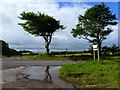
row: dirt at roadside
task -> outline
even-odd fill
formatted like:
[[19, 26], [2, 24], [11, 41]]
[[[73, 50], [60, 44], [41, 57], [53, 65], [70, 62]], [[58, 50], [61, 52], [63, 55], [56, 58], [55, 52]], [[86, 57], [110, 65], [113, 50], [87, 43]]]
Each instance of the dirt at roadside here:
[[21, 75], [20, 73], [26, 68], [22, 66], [20, 67], [7, 69], [2, 71], [2, 88], [20, 88], [18, 89], [25, 88], [61, 88], [53, 83], [45, 82], [41, 80], [37, 80], [27, 79], [26, 78], [25, 79], [26, 75]]
[[25, 80], [20, 80], [13, 82], [2, 84], [2, 88], [59, 88], [61, 87], [57, 86], [53, 83], [46, 82], [38, 80], [33, 80], [25, 79], [27, 80], [23, 79]]

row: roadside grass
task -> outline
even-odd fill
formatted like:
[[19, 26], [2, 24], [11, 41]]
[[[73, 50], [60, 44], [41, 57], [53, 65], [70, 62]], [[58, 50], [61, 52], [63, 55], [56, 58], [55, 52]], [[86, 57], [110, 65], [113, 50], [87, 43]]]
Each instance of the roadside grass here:
[[20, 55], [16, 55], [10, 56], [1, 55], [0, 58], [11, 57], [20, 57]]
[[54, 56], [76, 56], [87, 55], [91, 56], [93, 54], [89, 53], [78, 53], [76, 54], [68, 54], [56, 55]]
[[[93, 56], [89, 53], [83, 53], [73, 54], [69, 54], [55, 55], [48, 55], [44, 53], [43, 54], [35, 55], [25, 56], [21, 56], [24, 58], [22, 59], [33, 60], [93, 60]], [[102, 60], [115, 60], [119, 59], [120, 61], [120, 56], [103, 56], [99, 58]]]
[[119, 59], [120, 61], [120, 56], [103, 56], [100, 58], [105, 59], [110, 59], [108, 60], [113, 59]]
[[22, 55], [23, 59], [27, 59], [30, 60], [28, 59], [35, 60], [61, 60], [59, 59], [64, 60], [68, 59], [64, 57], [60, 57], [52, 55], [42, 54], [38, 54], [40, 55], [27, 56], [23, 56]]
[[1, 58], [7, 57], [7, 56], [0, 55], [0, 59]]
[[65, 80], [72, 83], [75, 87], [80, 88], [118, 88], [118, 73], [119, 75], [118, 71], [119, 71], [118, 65], [118, 61], [120, 65], [120, 60], [114, 60], [116, 61], [112, 60], [113, 61], [109, 60], [105, 61], [107, 60], [100, 60], [102, 61], [97, 62], [99, 61], [85, 61], [72, 64], [63, 65], [61, 69], [60, 70], [59, 77], [60, 77]]
[[22, 59], [33, 60], [87, 60], [85, 59], [89, 60], [93, 58], [89, 55], [83, 55], [77, 54], [73, 55], [75, 54], [72, 54], [68, 55], [70, 54], [60, 55], [50, 55], [44, 54], [41, 54], [37, 55], [25, 56], [21, 56], [24, 58]]

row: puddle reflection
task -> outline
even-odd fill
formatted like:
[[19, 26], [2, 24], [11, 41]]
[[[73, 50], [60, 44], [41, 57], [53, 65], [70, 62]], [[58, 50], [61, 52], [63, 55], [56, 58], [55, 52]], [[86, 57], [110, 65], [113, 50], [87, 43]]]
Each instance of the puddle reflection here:
[[62, 80], [58, 77], [59, 71], [59, 69], [62, 67], [60, 66], [31, 66], [27, 68], [21, 73], [27, 75], [28, 77], [26, 78], [30, 79], [43, 80], [43, 81], [52, 83], [52, 82], [59, 86], [63, 88], [73, 88], [72, 84], [66, 82]]
[[52, 78], [49, 72], [49, 68], [51, 67], [47, 66], [45, 72], [45, 76], [44, 80], [45, 82], [49, 82], [52, 83]]

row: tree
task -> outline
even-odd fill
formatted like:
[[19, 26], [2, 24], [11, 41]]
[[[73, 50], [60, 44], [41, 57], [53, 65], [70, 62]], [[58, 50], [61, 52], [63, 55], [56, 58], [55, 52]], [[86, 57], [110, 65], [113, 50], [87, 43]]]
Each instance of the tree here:
[[0, 41], [0, 49], [3, 49], [1, 50], [0, 51], [2, 51], [2, 53], [0, 53], [0, 55], [3, 55], [10, 56], [9, 53], [10, 55], [10, 50], [9, 46], [5, 41], [1, 40]]
[[20, 53], [14, 49], [9, 48], [9, 47], [8, 43], [4, 42], [6, 41], [0, 40], [0, 51], [3, 51], [1, 52], [0, 53], [0, 55], [11, 56], [16, 55], [20, 55]]
[[17, 23], [22, 26], [24, 30], [33, 35], [38, 36], [42, 36], [44, 38], [45, 42], [45, 47], [48, 54], [50, 50], [49, 48], [50, 42], [51, 44], [52, 37], [54, 32], [60, 29], [64, 29], [65, 27], [62, 25], [60, 25], [60, 21], [58, 21], [54, 18], [43, 13], [43, 14], [39, 12], [36, 14], [32, 12], [23, 12], [19, 15], [22, 17], [18, 17], [22, 20], [26, 20], [26, 22], [22, 23]]
[[12, 56], [16, 55], [20, 55], [22, 54], [18, 51], [14, 49], [10, 49], [10, 51], [9, 55]]
[[103, 54], [106, 55], [110, 55], [110, 47], [107, 46], [103, 46], [102, 49]]
[[93, 7], [92, 7], [86, 11], [84, 15], [79, 15], [78, 19], [78, 23], [75, 28], [73, 28], [71, 32], [74, 37], [79, 37], [80, 39], [82, 38], [87, 40], [91, 43], [96, 44], [98, 44], [100, 53], [101, 53], [101, 49], [102, 41], [106, 39], [106, 36], [110, 34], [113, 30], [112, 31], [111, 25], [115, 25], [118, 23], [114, 20], [116, 20], [116, 15], [114, 14], [113, 16], [112, 12], [111, 12], [109, 7], [107, 7], [103, 2], [102, 4], [96, 5]]
[[117, 53], [118, 48], [119, 50], [119, 46], [116, 46], [114, 43], [112, 47], [110, 47], [110, 51], [112, 52], [112, 55], [116, 55], [114, 54]]
[[117, 52], [119, 48], [119, 46], [117, 46], [114, 44], [110, 47], [106, 46], [102, 47], [102, 51], [104, 52], [104, 55], [110, 54], [111, 51], [113, 56], [114, 55], [118, 53]]

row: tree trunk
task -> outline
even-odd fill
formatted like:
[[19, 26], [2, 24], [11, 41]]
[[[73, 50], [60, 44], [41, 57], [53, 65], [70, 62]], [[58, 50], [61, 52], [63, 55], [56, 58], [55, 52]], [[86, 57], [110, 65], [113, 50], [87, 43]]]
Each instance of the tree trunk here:
[[99, 50], [99, 54], [101, 57], [101, 43], [98, 44]]
[[48, 55], [50, 51], [49, 47], [49, 44], [47, 43], [45, 46], [47, 53]]
[[54, 33], [50, 33], [44, 36], [43, 37], [45, 41], [45, 47], [48, 55], [50, 52], [49, 45], [50, 45], [52, 38], [52, 34]]

